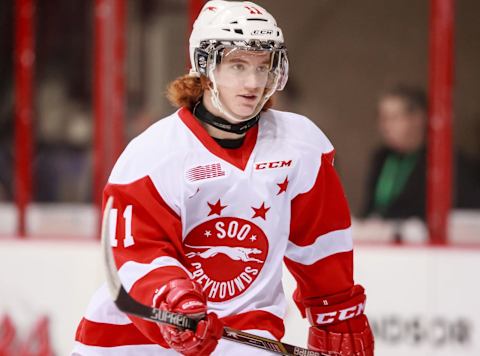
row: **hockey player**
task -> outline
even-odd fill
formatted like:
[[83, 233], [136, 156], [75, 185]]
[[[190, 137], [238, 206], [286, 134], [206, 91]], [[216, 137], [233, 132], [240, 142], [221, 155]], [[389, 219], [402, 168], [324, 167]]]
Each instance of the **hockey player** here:
[[129, 144], [115, 165], [104, 191], [104, 199], [113, 195], [115, 203], [110, 216], [116, 223], [112, 247], [123, 285], [130, 295], [142, 303], [201, 319], [196, 332], [160, 325], [121, 313], [114, 305], [104, 286], [95, 294], [77, 331], [74, 354], [81, 355], [217, 355], [266, 355], [270, 352], [220, 339], [224, 325], [270, 338], [281, 339], [284, 333], [285, 300], [281, 282], [284, 261], [298, 283], [294, 299], [300, 311], [311, 322], [307, 347], [334, 355], [373, 355], [373, 338], [365, 313], [365, 290], [353, 282], [352, 247], [349, 209], [333, 164], [334, 149], [323, 133], [308, 119], [302, 116], [270, 109], [272, 95], [286, 84], [288, 73], [288, 60], [282, 32], [271, 15], [263, 8], [251, 2], [211, 1], [206, 3], [195, 23], [190, 39], [191, 72], [170, 84], [168, 97], [180, 110], [154, 124]]

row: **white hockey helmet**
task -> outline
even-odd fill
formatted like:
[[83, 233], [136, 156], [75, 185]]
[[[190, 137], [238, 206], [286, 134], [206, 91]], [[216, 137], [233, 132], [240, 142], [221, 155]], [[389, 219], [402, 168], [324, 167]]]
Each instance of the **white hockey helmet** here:
[[[234, 1], [212, 0], [205, 4], [194, 24], [189, 43], [189, 50], [191, 66], [190, 75], [195, 76], [203, 75], [210, 79], [210, 88], [212, 92], [212, 104], [233, 122], [243, 122], [258, 114], [266, 102], [276, 90], [283, 90], [288, 79], [288, 59], [282, 31], [277, 25], [275, 19], [263, 8], [251, 2], [245, 1]], [[215, 75], [215, 67], [221, 63], [223, 57], [238, 49], [243, 51], [264, 52], [270, 53], [270, 65], [264, 95], [253, 114], [248, 118], [239, 118], [224, 107], [219, 98], [218, 85]]]

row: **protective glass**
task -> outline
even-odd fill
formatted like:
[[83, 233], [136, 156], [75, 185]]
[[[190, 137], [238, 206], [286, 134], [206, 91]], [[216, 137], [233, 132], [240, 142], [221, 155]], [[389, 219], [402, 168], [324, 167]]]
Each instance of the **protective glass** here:
[[[198, 71], [209, 78], [212, 95], [212, 103], [227, 117], [230, 122], [236, 123], [246, 121], [259, 113], [263, 106], [276, 90], [283, 90], [288, 78], [288, 65], [287, 52], [285, 47], [272, 41], [263, 41], [254, 40], [250, 41], [204, 41], [201, 47], [196, 50], [195, 54]], [[246, 109], [242, 114], [238, 111], [234, 113], [230, 105], [233, 101], [224, 102], [225, 95], [239, 93], [247, 107], [249, 103], [256, 105], [248, 115]], [[223, 100], [221, 98], [223, 92]]]
[[283, 89], [288, 75], [288, 63], [285, 51], [277, 49], [262, 49], [245, 46], [220, 46], [210, 55], [207, 65], [207, 71], [210, 78], [217, 86], [228, 87], [243, 87], [247, 89], [264, 89], [266, 93], [273, 94], [273, 91]]

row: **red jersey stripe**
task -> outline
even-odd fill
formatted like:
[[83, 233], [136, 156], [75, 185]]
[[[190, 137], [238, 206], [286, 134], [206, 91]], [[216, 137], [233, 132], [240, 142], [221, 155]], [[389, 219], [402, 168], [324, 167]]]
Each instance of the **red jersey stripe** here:
[[248, 312], [221, 318], [225, 325], [238, 330], [251, 330], [249, 329], [264, 330], [270, 332], [278, 341], [285, 335], [285, 327], [282, 319], [269, 312], [259, 310], [257, 311], [252, 311]]
[[94, 322], [87, 319], [83, 318], [80, 323], [77, 329], [75, 340], [84, 344], [92, 346], [109, 347], [132, 345], [155, 344], [150, 340], [135, 327], [133, 323], [131, 324], [118, 325]]
[[311, 265], [304, 265], [294, 261], [284, 258], [285, 263], [287, 267], [297, 281], [297, 288], [294, 295], [294, 299], [302, 314], [305, 315], [305, 306], [310, 305], [309, 301], [325, 296], [336, 294], [342, 291], [349, 290], [353, 285], [353, 250], [332, 255], [317, 262]]
[[[111, 347], [131, 345], [137, 345], [156, 344], [154, 342], [141, 333], [133, 323], [131, 324], [118, 325], [94, 322], [84, 318], [81, 321], [76, 334], [76, 341], [92, 346]], [[268, 312], [262, 311], [253, 311], [221, 318], [225, 325], [238, 330], [264, 330], [270, 332], [276, 339], [280, 340], [283, 336], [285, 332], [284, 324], [282, 319]], [[163, 340], [157, 339], [162, 347], [168, 348]], [[159, 330], [158, 334], [161, 339]]]
[[333, 158], [333, 151], [322, 155], [321, 164], [313, 188], [309, 191], [299, 195], [292, 200], [292, 206], [290, 236], [290, 241], [299, 246], [308, 246], [315, 242], [315, 240], [323, 235], [332, 231], [347, 229], [351, 224], [350, 213], [347, 201], [344, 192], [337, 174], [332, 164]]

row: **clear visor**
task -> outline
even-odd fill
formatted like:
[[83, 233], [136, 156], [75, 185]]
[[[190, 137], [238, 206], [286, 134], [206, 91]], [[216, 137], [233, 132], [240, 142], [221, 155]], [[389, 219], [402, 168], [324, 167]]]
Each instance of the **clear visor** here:
[[275, 90], [282, 90], [286, 82], [286, 73], [288, 73], [288, 65], [286, 59], [286, 55], [283, 50], [275, 49], [260, 49], [247, 47], [229, 46], [222, 46], [212, 53], [207, 64], [209, 77], [218, 86], [232, 88], [240, 88], [257, 93], [260, 92], [271, 96]]
[[288, 77], [288, 60], [285, 48], [278, 48], [269, 44], [255, 43], [253, 45], [242, 42], [230, 45], [222, 44], [215, 47], [209, 54], [206, 63], [206, 74], [211, 81], [212, 97], [213, 104], [227, 117], [230, 122], [237, 123], [245, 121], [257, 115], [276, 90], [283, 90]]

